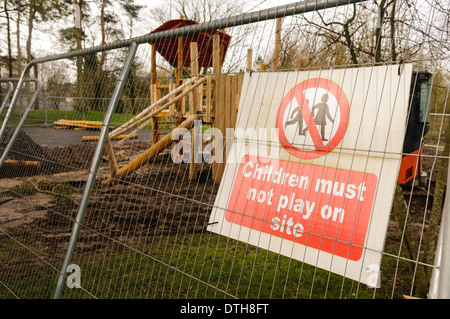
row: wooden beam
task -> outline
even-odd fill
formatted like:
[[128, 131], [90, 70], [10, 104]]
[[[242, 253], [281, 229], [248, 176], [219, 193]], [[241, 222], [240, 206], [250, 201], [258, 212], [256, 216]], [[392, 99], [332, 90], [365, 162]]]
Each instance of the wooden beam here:
[[[133, 139], [135, 139], [138, 137], [137, 134], [130, 134], [126, 135], [119, 135], [114, 137], [114, 140]], [[99, 136], [82, 136], [81, 139], [82, 142], [97, 141], [99, 140]]]
[[5, 160], [3, 164], [6, 165], [1, 168], [5, 168], [8, 167], [8, 169], [19, 168], [25, 168], [32, 167], [37, 169], [40, 165], [40, 162], [38, 161], [31, 161], [11, 160]]

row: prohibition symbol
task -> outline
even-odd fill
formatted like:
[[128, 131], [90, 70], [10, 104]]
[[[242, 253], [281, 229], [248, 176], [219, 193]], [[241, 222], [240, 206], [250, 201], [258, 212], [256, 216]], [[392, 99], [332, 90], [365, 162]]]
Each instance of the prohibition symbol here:
[[303, 159], [311, 159], [321, 157], [334, 150], [342, 140], [347, 129], [349, 117], [349, 102], [344, 92], [337, 84], [330, 80], [322, 78], [314, 78], [302, 82], [290, 90], [283, 99], [278, 110], [276, 125], [279, 139], [284, 149], [294, 156]]

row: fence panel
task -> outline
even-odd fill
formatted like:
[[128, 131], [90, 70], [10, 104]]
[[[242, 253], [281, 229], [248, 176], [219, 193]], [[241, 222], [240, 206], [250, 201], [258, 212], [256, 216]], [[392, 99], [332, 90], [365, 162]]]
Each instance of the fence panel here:
[[[440, 229], [448, 167], [448, 50], [438, 30], [432, 29], [431, 21], [448, 21], [439, 6], [430, 6], [426, 22], [395, 40], [382, 40], [378, 32], [388, 33], [391, 29], [377, 28], [376, 21], [394, 29], [375, 14], [366, 1], [343, 1], [303, 2], [202, 23], [183, 19], [170, 21], [148, 35], [111, 44], [34, 60], [23, 73], [2, 124], [0, 139], [0, 217], [0, 298], [131, 298], [135, 299], [226, 298], [373, 298], [438, 297], [433, 287], [445, 285], [445, 241], [439, 240]], [[31, 93], [24, 78], [35, 63], [47, 70], [35, 83], [39, 102], [34, 94], [25, 111], [16, 108], [20, 95]], [[425, 29], [436, 34], [422, 50], [422, 57], [411, 56]], [[405, 14], [415, 17], [424, 13], [417, 5], [409, 9], [386, 7], [393, 16]], [[279, 129], [260, 136], [258, 129]], [[300, 176], [311, 185], [301, 189]], [[394, 43], [406, 50], [395, 54]], [[313, 201], [327, 208], [314, 210]], [[321, 120], [312, 105], [323, 111]], [[280, 184], [274, 176], [284, 174]], [[323, 104], [331, 108], [327, 117]], [[439, 50], [438, 56], [426, 51]]]

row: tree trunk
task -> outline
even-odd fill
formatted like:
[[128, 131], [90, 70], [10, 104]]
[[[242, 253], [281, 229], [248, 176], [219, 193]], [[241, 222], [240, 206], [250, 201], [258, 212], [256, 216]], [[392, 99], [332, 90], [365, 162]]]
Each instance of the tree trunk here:
[[[32, 43], [32, 37], [33, 25], [35, 13], [35, 0], [30, 0], [29, 5], [28, 26], [28, 35], [26, 44], [27, 62], [28, 64], [32, 59], [31, 47]], [[28, 95], [31, 95], [30, 82], [25, 82], [25, 90]], [[30, 97], [27, 98], [27, 104], [30, 100]], [[28, 74], [28, 77], [30, 77], [30, 74]]]
[[382, 60], [382, 41], [381, 43], [382, 37], [382, 28], [384, 17], [384, 16], [386, 9], [386, 0], [382, 0], [378, 6], [379, 10], [378, 12], [379, 16], [378, 19], [379, 25], [376, 26], [375, 35], [375, 46], [374, 57], [375, 63], [381, 62]]
[[18, 12], [16, 24], [17, 33], [17, 70], [18, 76], [20, 76], [22, 72], [22, 54], [21, 50], [20, 31], [21, 9], [21, 0], [17, 0], [17, 10]]
[[396, 0], [392, 0], [392, 5], [390, 17], [390, 31], [391, 51], [391, 60], [392, 62], [396, 61], [397, 57], [396, 47], [395, 38], [395, 24], [396, 4]]
[[353, 4], [353, 13], [351, 18], [347, 19], [347, 20], [343, 26], [343, 31], [344, 37], [346, 41], [348, 49], [349, 49], [352, 61], [353, 64], [357, 65], [358, 63], [358, 59], [355, 50], [354, 46], [350, 33], [350, 26], [356, 17], [356, 11], [357, 9], [355, 4]]
[[[35, 0], [30, 0], [29, 16], [28, 23], [28, 35], [26, 47], [27, 53], [27, 63], [31, 62], [34, 58], [32, 54], [32, 49], [31, 51], [32, 43], [32, 37], [34, 25], [34, 20], [36, 12], [36, 5]], [[30, 89], [30, 85], [29, 82], [26, 82], [26, 90], [28, 95], [30, 95], [27, 100], [29, 104], [31, 97], [32, 93]], [[38, 78], [38, 67], [36, 63], [33, 67], [34, 73], [33, 77]], [[36, 100], [35, 107], [37, 110], [39, 107], [39, 102], [40, 101]], [[27, 77], [31, 77], [30, 73]]]
[[29, 63], [32, 59], [31, 47], [32, 43], [32, 37], [33, 27], [35, 12], [35, 0], [30, 0], [30, 4], [28, 22], [28, 35], [26, 47], [27, 53], [27, 62]]
[[9, 10], [7, 6], [7, 0], [4, 0], [4, 7], [6, 20], [7, 28], [7, 37], [8, 57], [8, 73], [9, 77], [13, 77], [13, 65], [12, 60], [11, 41], [11, 36], [10, 23]]
[[[74, 21], [75, 39], [76, 43], [76, 49], [81, 51], [82, 47], [82, 27], [81, 23], [82, 19], [82, 12], [83, 0], [73, 0], [72, 3], [73, 7]], [[76, 63], [77, 72], [76, 97], [82, 97], [82, 91], [83, 57], [81, 56], [76, 56]], [[74, 105], [74, 109], [80, 110], [83, 104], [83, 102], [76, 98]], [[79, 17], [77, 17], [76, 12], [76, 6], [79, 10]], [[79, 19], [79, 23], [77, 23], [77, 19]]]
[[[106, 52], [102, 51], [100, 54], [100, 58], [96, 74], [95, 85], [94, 83], [95, 88], [95, 92], [94, 94], [95, 100], [93, 101], [93, 105], [94, 109], [98, 109], [99, 107], [98, 98], [101, 97], [102, 83], [103, 72], [103, 68], [106, 56]], [[106, 43], [105, 20], [105, 8], [107, 4], [107, 0], [103, 0], [102, 3], [100, 19], [101, 31], [102, 38], [101, 45], [103, 45]]]

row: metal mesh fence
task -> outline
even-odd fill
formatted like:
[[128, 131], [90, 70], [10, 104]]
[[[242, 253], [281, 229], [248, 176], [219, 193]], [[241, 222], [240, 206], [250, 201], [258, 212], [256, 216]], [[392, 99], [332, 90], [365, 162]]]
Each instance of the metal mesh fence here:
[[[374, 298], [437, 297], [433, 289], [447, 284], [440, 279], [431, 280], [442, 267], [436, 261], [441, 216], [448, 208], [444, 204], [448, 164], [448, 29], [448, 4], [406, 7], [399, 4], [374, 7], [366, 1], [309, 1], [202, 23], [183, 19], [167, 21], [155, 32], [131, 40], [34, 60], [23, 74], [23, 79], [34, 64], [46, 70], [34, 84], [19, 80], [11, 102], [1, 116], [0, 147], [0, 298], [121, 298], [144, 299], [217, 298], [283, 299], [306, 298]], [[277, 103], [303, 78], [342, 76], [354, 89], [346, 92], [350, 106], [362, 104], [361, 124], [375, 113], [373, 126], [359, 127], [354, 137], [356, 146], [347, 149], [347, 140], [337, 145], [327, 144], [322, 132], [321, 147], [333, 148], [318, 161], [289, 155], [285, 172], [292, 161], [310, 168], [311, 180], [315, 164], [323, 168], [346, 167], [370, 176], [373, 156], [380, 158], [382, 172], [392, 157], [399, 161], [389, 177], [393, 188], [378, 182], [375, 189], [389, 189], [374, 199], [373, 208], [385, 203], [385, 221], [379, 221], [382, 235], [378, 239], [380, 262], [375, 270], [358, 265], [361, 278], [374, 270], [374, 281], [346, 277], [351, 260], [292, 240], [272, 233], [275, 228], [293, 236], [299, 234], [289, 216], [259, 217], [262, 208], [255, 207], [251, 219], [260, 229], [244, 224], [249, 210], [243, 213], [237, 208], [250, 202], [246, 188], [227, 197], [228, 179], [237, 180], [238, 169], [231, 165], [229, 150], [235, 145], [261, 152], [257, 135], [225, 135], [227, 128], [236, 129], [247, 123], [272, 123], [274, 112], [265, 112], [265, 103]], [[394, 129], [384, 137], [374, 136], [380, 126], [396, 127], [394, 110], [403, 99], [407, 110], [402, 136]], [[217, 212], [230, 212], [242, 220], [231, 225], [229, 234], [212, 230], [222, 225]], [[295, 140], [290, 147], [317, 151], [314, 141]], [[26, 111], [16, 107], [21, 96], [29, 96]], [[415, 71], [403, 82], [395, 82], [406, 70]], [[362, 85], [364, 101], [353, 92]], [[272, 222], [270, 233], [262, 231], [267, 221]], [[322, 256], [331, 256], [329, 263], [323, 267]], [[419, 22], [408, 29], [404, 26], [418, 18]], [[400, 151], [391, 151], [391, 144], [400, 145]], [[343, 270], [334, 269], [341, 257]], [[364, 252], [373, 249], [362, 240]], [[378, 68], [394, 70], [394, 77]], [[363, 158], [363, 168], [353, 163]], [[270, 139], [264, 138], [264, 146], [272, 145]], [[320, 252], [310, 258], [309, 249]], [[33, 91], [39, 92], [37, 103], [33, 97]], [[382, 113], [386, 104], [392, 113]], [[331, 156], [344, 153], [337, 161]], [[405, 24], [393, 21], [401, 17]], [[382, 146], [374, 151], [372, 144]]]

